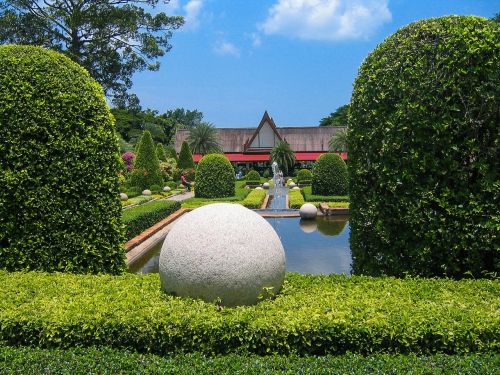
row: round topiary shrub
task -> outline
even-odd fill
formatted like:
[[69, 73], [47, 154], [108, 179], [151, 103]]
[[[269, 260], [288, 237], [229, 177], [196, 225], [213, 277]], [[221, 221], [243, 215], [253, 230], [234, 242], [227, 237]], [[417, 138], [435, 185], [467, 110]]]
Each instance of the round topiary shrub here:
[[312, 179], [312, 173], [310, 170], [306, 169], [302, 169], [298, 171], [297, 176], [297, 180], [300, 184], [301, 181], [311, 181]]
[[425, 276], [440, 276], [463, 277], [467, 271], [478, 277], [485, 272], [500, 272], [500, 260], [498, 248], [499, 214], [499, 161], [500, 25], [479, 17], [450, 16], [415, 22], [403, 28], [388, 38], [371, 53], [361, 67], [355, 82], [350, 112], [348, 140], [349, 144], [351, 239], [355, 273], [372, 273], [375, 268], [381, 273], [400, 275], [407, 273]]
[[246, 180], [249, 181], [260, 181], [260, 176], [259, 172], [258, 172], [254, 170], [250, 170], [246, 176]]
[[121, 273], [125, 268], [121, 222], [121, 205], [119, 199], [119, 185], [120, 155], [113, 120], [101, 88], [84, 69], [63, 55], [37, 47], [7, 45], [0, 48], [0, 267], [11, 271], [22, 270], [64, 271], [78, 273]]
[[232, 166], [228, 159], [224, 155], [218, 154], [210, 154], [203, 157], [198, 164], [195, 180], [195, 196], [205, 198], [216, 198], [233, 196], [235, 193], [235, 174]]
[[332, 153], [328, 153], [320, 156], [315, 163], [312, 172], [312, 193], [315, 195], [343, 195], [347, 194], [348, 178], [347, 168], [346, 164], [339, 155]]

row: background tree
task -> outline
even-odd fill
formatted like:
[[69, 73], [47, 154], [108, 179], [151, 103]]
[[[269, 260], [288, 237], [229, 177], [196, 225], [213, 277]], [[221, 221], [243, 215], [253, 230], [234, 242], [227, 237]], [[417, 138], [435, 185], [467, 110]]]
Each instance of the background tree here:
[[321, 120], [319, 126], [347, 126], [348, 114], [349, 108], [349, 104], [347, 104], [340, 107], [334, 112], [333, 112], [328, 116], [322, 119]]
[[137, 153], [131, 178], [131, 182], [133, 186], [137, 186], [141, 189], [145, 189], [149, 188], [153, 185], [162, 185], [162, 177], [159, 164], [159, 160], [157, 156], [156, 149], [153, 140], [149, 131], [144, 131], [139, 144]]
[[185, 169], [194, 168], [195, 166], [189, 146], [187, 142], [183, 141], [179, 155], [178, 160], [177, 166], [181, 169]]
[[191, 150], [194, 153], [200, 154], [204, 154], [216, 152], [220, 152], [222, 148], [219, 141], [219, 136], [216, 128], [211, 124], [206, 122], [202, 122], [195, 127], [190, 130], [187, 140]]
[[166, 119], [170, 120], [176, 128], [191, 129], [195, 127], [201, 123], [203, 118], [203, 113], [197, 110], [186, 110], [183, 108], [179, 108], [167, 111], [163, 116]]
[[348, 149], [347, 144], [347, 128], [340, 130], [332, 135], [329, 141], [329, 147], [330, 151], [337, 152], [347, 152]]
[[2, 0], [0, 4], [0, 43], [7, 43], [39, 45], [64, 53], [74, 61], [86, 68], [90, 73], [103, 87], [106, 93], [112, 95], [120, 102], [127, 101], [127, 91], [132, 85], [131, 78], [134, 72], [145, 70], [158, 71], [160, 64], [157, 59], [170, 50], [169, 40], [173, 31], [183, 24], [183, 18], [178, 16], [171, 17], [162, 12], [155, 14], [147, 12], [157, 5], [158, 0], [43, 0]]
[[292, 170], [294, 166], [296, 160], [295, 155], [293, 151], [288, 143], [284, 141], [280, 141], [271, 151], [270, 156], [271, 160], [276, 162], [281, 170], [282, 168], [285, 175], [288, 175], [288, 172]]

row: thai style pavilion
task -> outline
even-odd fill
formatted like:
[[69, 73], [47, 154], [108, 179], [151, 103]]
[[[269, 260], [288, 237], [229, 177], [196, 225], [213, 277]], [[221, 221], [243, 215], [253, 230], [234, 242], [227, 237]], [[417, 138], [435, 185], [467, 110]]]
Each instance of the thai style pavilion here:
[[[294, 152], [299, 167], [307, 167], [322, 154], [328, 152], [330, 139], [332, 135], [344, 129], [343, 127], [326, 127], [314, 126], [292, 127], [277, 127], [274, 121], [266, 110], [257, 128], [218, 128], [219, 139], [224, 153], [235, 167], [255, 168], [260, 169], [269, 166], [270, 152], [279, 141], [286, 141]], [[179, 129], [176, 134], [175, 145], [176, 152], [180, 152], [182, 142], [189, 136], [189, 130]], [[193, 158], [195, 162], [199, 161], [203, 155], [194, 153]], [[340, 154], [345, 161], [347, 153]]]

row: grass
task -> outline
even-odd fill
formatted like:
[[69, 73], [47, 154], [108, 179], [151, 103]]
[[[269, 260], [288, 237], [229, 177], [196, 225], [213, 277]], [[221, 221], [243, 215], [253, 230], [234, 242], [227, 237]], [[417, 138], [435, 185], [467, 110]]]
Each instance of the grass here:
[[241, 203], [247, 196], [250, 193], [251, 189], [244, 189], [245, 181], [236, 181], [235, 186], [235, 195], [230, 197], [218, 198], [192, 198], [182, 201], [181, 206], [183, 208], [196, 208], [207, 204], [216, 203]]

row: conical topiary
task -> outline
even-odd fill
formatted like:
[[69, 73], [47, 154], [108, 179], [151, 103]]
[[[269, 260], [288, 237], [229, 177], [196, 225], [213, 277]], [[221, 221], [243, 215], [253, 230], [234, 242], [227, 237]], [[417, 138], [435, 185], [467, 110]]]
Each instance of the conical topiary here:
[[156, 153], [159, 160], [160, 161], [166, 161], [166, 155], [165, 150], [162, 144], [161, 143], [157, 143], [156, 148]]
[[175, 159], [176, 163], [178, 161], [178, 157], [174, 147], [168, 147], [168, 149], [167, 153], [169, 158], [171, 158]]
[[139, 142], [138, 150], [135, 162], [134, 170], [131, 177], [131, 181], [132, 185], [144, 189], [149, 188], [153, 185], [162, 185], [163, 181], [162, 180], [158, 157], [153, 140], [149, 131], [144, 131], [140, 141]]
[[178, 168], [183, 169], [185, 169], [194, 168], [195, 166], [191, 152], [189, 146], [186, 141], [183, 141], [179, 155], [178, 162]]

